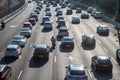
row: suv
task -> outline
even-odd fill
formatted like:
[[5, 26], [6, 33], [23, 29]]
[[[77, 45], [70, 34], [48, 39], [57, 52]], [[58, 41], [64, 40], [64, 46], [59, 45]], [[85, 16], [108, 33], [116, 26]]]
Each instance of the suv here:
[[63, 26], [59, 28], [58, 36], [56, 37], [61, 38], [65, 36], [69, 36], [68, 29], [67, 27]]
[[0, 64], [0, 80], [7, 80], [11, 77], [12, 73], [12, 68], [6, 65]]
[[94, 36], [95, 37], [94, 35], [83, 35], [82, 38], [82, 45], [86, 46], [90, 46], [95, 47], [95, 43], [96, 43]]
[[104, 35], [108, 36], [109, 34], [109, 28], [105, 25], [99, 25], [97, 28], [97, 33], [101, 35]]
[[49, 50], [47, 45], [45, 44], [39, 44], [33, 47], [36, 49], [34, 50], [33, 59], [35, 60], [41, 58], [45, 58], [49, 59]]
[[100, 70], [101, 71], [111, 71], [112, 73], [113, 66], [109, 56], [103, 55], [94, 55], [96, 56], [92, 57], [92, 64], [95, 70], [96, 71]]

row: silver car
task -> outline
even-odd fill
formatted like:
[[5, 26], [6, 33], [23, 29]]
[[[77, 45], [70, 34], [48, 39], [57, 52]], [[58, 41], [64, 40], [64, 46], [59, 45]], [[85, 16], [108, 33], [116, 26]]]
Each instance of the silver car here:
[[21, 28], [20, 33], [20, 35], [27, 37], [27, 38], [31, 36], [31, 32], [30, 28]]
[[11, 44], [7, 46], [4, 57], [6, 58], [9, 57], [14, 57], [18, 58], [22, 51], [20, 47], [17, 45]]
[[24, 36], [20, 35], [16, 35], [13, 37], [12, 44], [18, 45], [22, 47], [24, 47], [27, 42], [27, 40]]
[[88, 80], [88, 79], [84, 66], [79, 64], [71, 64], [67, 67], [66, 68], [66, 79], [69, 80]]

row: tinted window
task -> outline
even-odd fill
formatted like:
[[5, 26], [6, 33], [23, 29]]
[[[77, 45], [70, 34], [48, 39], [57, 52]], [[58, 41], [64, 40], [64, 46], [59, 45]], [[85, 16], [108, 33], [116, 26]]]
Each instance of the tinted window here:
[[17, 49], [13, 48], [7, 48], [7, 51], [15, 51]]
[[110, 60], [98, 60], [98, 63], [101, 64], [110, 64], [111, 63]]
[[71, 71], [71, 75], [85, 75], [85, 71], [73, 70]]

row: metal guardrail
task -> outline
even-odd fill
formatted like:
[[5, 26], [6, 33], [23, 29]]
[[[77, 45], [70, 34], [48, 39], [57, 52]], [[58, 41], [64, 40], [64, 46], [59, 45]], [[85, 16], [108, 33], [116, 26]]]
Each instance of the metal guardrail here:
[[5, 17], [0, 19], [0, 23], [3, 21], [6, 23], [19, 14], [24, 10], [27, 4], [26, 2], [24, 5], [10, 14], [6, 16]]
[[[119, 23], [107, 16], [103, 14], [103, 16], [104, 20], [105, 20], [110, 23], [114, 25], [116, 25], [114, 26], [118, 29], [120, 29], [120, 23]], [[80, 3], [76, 2], [72, 0], [70, 0], [71, 3], [82, 6], [83, 7], [86, 9], [90, 6]]]

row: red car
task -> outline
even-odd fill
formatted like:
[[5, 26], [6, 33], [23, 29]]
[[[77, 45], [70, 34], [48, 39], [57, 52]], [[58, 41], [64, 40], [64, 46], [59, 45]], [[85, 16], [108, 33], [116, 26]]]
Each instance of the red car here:
[[36, 20], [33, 18], [29, 18], [28, 22], [29, 22], [33, 25], [37, 24], [36, 23]]
[[32, 24], [29, 22], [25, 22], [23, 25], [23, 27], [30, 27], [28, 28], [32, 29]]

